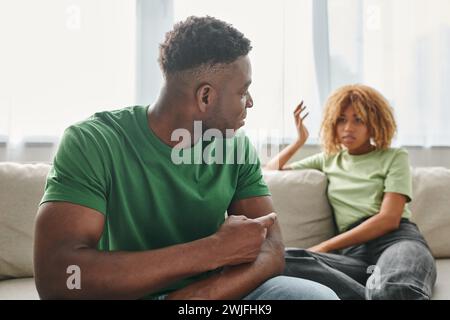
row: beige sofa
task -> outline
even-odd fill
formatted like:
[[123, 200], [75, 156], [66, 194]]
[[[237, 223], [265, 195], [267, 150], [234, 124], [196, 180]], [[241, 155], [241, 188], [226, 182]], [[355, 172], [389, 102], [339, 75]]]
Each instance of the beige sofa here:
[[[33, 277], [32, 254], [34, 220], [38, 204], [44, 190], [45, 178], [50, 167], [46, 164], [23, 165], [10, 163], [0, 163], [0, 299], [39, 299]], [[331, 211], [326, 198], [327, 181], [324, 175], [316, 171], [298, 171], [294, 172], [265, 172], [264, 176], [271, 190], [282, 228], [286, 247], [308, 247], [331, 237], [334, 233]], [[437, 261], [438, 277], [433, 299], [450, 299], [450, 170], [441, 168], [415, 168], [414, 173], [414, 201], [411, 205], [414, 220], [422, 231], [430, 246]]]

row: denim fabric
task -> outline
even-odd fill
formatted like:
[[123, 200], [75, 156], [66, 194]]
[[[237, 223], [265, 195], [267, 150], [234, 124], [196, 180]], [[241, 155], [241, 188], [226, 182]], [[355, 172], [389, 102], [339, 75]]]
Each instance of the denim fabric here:
[[[332, 290], [325, 286], [312, 281], [298, 278], [294, 278], [283, 276], [280, 276], [269, 279], [245, 297], [242, 300], [338, 300], [337, 295]], [[157, 300], [165, 300], [168, 295], [164, 294], [153, 299]]]
[[286, 250], [286, 266], [284, 274], [288, 276], [298, 277], [312, 280], [325, 285], [334, 290], [341, 299], [371, 299], [394, 300], [430, 299], [436, 279], [436, 267], [434, 259], [425, 240], [416, 225], [407, 219], [402, 219], [398, 229], [378, 238], [363, 244], [347, 248], [336, 253], [315, 253], [302, 249], [291, 248]]
[[268, 280], [244, 298], [244, 300], [338, 300], [337, 296], [330, 288], [315, 282], [308, 280], [283, 276], [278, 276]]

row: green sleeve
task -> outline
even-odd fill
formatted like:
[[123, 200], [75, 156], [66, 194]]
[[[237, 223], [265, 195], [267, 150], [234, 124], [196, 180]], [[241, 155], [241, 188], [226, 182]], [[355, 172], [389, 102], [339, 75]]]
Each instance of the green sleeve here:
[[269, 196], [271, 195], [267, 186], [263, 178], [260, 165], [260, 161], [258, 157], [257, 152], [253, 146], [250, 142], [247, 136], [244, 136], [245, 142], [245, 159], [244, 163], [239, 165], [239, 169], [238, 178], [237, 184], [234, 196], [232, 201], [248, 198], [262, 196]]
[[103, 214], [106, 214], [107, 182], [105, 164], [101, 157], [102, 153], [98, 144], [91, 134], [76, 126], [72, 126], [65, 130], [64, 134], [53, 162], [53, 165], [48, 175], [44, 195], [40, 203], [56, 201], [70, 202], [96, 210]]
[[295, 170], [312, 169], [316, 170], [323, 171], [324, 160], [324, 156], [323, 152], [318, 154], [314, 155], [293, 163], [289, 165], [291, 169]]
[[387, 174], [384, 185], [384, 193], [397, 193], [405, 195], [409, 203], [412, 199], [412, 177], [410, 167], [408, 152], [403, 149], [398, 149], [394, 156], [388, 169]]

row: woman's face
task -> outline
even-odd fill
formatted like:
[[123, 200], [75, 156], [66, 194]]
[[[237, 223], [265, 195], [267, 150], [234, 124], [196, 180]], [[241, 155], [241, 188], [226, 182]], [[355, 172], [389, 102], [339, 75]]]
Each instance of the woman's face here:
[[364, 154], [373, 150], [373, 147], [370, 142], [370, 134], [369, 130], [367, 126], [364, 122], [356, 113], [352, 105], [350, 105], [344, 109], [337, 121], [336, 129], [336, 133], [340, 144], [347, 148], [349, 153], [353, 155], [357, 155]]

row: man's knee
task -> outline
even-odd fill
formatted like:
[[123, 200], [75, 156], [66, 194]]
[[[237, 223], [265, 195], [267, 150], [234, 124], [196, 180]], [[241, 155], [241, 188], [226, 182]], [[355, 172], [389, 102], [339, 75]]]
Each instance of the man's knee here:
[[338, 298], [334, 291], [323, 285], [309, 280], [298, 278], [282, 276], [278, 276], [268, 280], [256, 290], [260, 290], [260, 296], [256, 299], [265, 300], [337, 300]]

